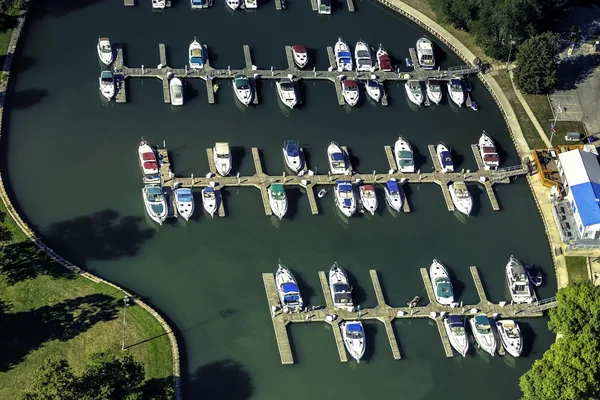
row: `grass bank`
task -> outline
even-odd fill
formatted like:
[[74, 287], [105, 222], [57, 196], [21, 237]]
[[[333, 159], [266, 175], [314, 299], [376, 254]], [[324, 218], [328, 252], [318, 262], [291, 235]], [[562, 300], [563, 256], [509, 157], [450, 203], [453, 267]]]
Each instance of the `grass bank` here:
[[567, 256], [565, 257], [568, 275], [569, 283], [577, 282], [581, 282], [589, 280], [587, 258], [580, 256]]

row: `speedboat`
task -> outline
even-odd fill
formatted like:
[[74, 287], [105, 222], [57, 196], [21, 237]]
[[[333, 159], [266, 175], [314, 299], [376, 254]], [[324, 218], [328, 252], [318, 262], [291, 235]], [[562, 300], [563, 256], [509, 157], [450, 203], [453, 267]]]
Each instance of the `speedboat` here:
[[334, 52], [338, 71], [352, 71], [353, 67], [353, 64], [349, 46], [346, 43], [340, 36], [334, 47]]
[[113, 62], [113, 53], [111, 45], [109, 38], [105, 37], [98, 38], [97, 49], [98, 56], [101, 62], [108, 66]]
[[138, 148], [138, 153], [140, 165], [143, 174], [145, 178], [154, 178], [158, 180], [158, 176], [159, 170], [158, 163], [155, 151], [148, 142], [142, 140]]
[[435, 69], [435, 64], [434, 51], [432, 42], [428, 39], [423, 37], [419, 39], [416, 43], [416, 50], [417, 54], [418, 62], [421, 68], [426, 69]]
[[479, 151], [486, 170], [498, 168], [499, 166], [499, 156], [493, 141], [489, 135], [484, 130], [478, 142]]
[[382, 94], [382, 90], [381, 85], [376, 79], [368, 79], [365, 84], [366, 91], [368, 96], [373, 100], [376, 102], [379, 102], [381, 98]]
[[237, 99], [244, 105], [247, 106], [251, 103], [253, 96], [253, 92], [249, 80], [246, 76], [242, 75], [235, 75], [234, 78], [233, 89]]
[[366, 346], [365, 333], [361, 321], [343, 321], [340, 325], [342, 336], [346, 349], [358, 363], [364, 354]]
[[356, 210], [356, 201], [353, 187], [350, 181], [339, 180], [335, 182], [334, 194], [335, 202], [340, 211], [347, 217], [351, 217]]
[[448, 149], [444, 144], [441, 143], [437, 145], [436, 150], [437, 157], [441, 166], [441, 170], [445, 173], [450, 172], [454, 172], [454, 167], [450, 151]]
[[271, 184], [267, 190], [271, 210], [280, 220], [284, 217], [287, 211], [288, 207], [288, 202], [286, 194], [283, 185], [274, 183], [275, 184]]
[[420, 82], [418, 80], [410, 79], [405, 84], [405, 89], [409, 99], [411, 102], [419, 106], [423, 103], [424, 98], [423, 97], [423, 93]]
[[293, 45], [292, 48], [293, 61], [297, 66], [298, 68], [302, 68], [306, 66], [308, 62], [308, 53], [304, 45]]
[[366, 71], [373, 71], [374, 69], [372, 55], [370, 48], [366, 42], [359, 40], [356, 45], [354, 52], [356, 64], [357, 72]]
[[173, 77], [169, 83], [171, 102], [172, 105], [177, 106], [183, 106], [183, 88], [181, 80], [177, 77]]
[[376, 53], [377, 63], [379, 70], [384, 72], [388, 71], [392, 71], [392, 67], [390, 58], [388, 54], [384, 48], [380, 45]]
[[469, 341], [467, 333], [465, 329], [465, 322], [463, 318], [459, 316], [451, 315], [444, 319], [444, 326], [446, 330], [450, 344], [456, 351], [464, 357], [468, 351], [469, 345]]
[[275, 275], [276, 286], [282, 308], [286, 311], [297, 312], [301, 311], [303, 307], [303, 301], [296, 280], [291, 271], [279, 262], [277, 271]]
[[244, 0], [244, 4], [243, 4], [242, 8], [245, 8], [246, 10], [259, 8], [258, 7], [258, 0]]
[[351, 79], [344, 79], [341, 81], [341, 85], [344, 99], [348, 105], [353, 106], [357, 104], [359, 97], [359, 90], [358, 85], [356, 81]]
[[190, 43], [189, 48], [189, 65], [192, 70], [204, 68], [205, 61], [204, 54], [204, 47], [195, 39]]
[[347, 155], [345, 151], [335, 142], [331, 142], [327, 149], [327, 153], [330, 167], [331, 174], [335, 175], [346, 174], [347, 172]]
[[532, 284], [537, 287], [541, 286], [542, 282], [542, 274], [541, 269], [538, 265], [532, 264], [529, 264], [525, 265], [526, 272], [529, 279]]
[[165, 198], [160, 185], [156, 184], [148, 184], [143, 187], [142, 193], [143, 199], [148, 216], [160, 225], [163, 223], [167, 216], [167, 206]]
[[386, 201], [389, 206], [394, 210], [399, 212], [402, 209], [403, 201], [400, 187], [395, 179], [389, 179], [384, 187]]
[[440, 304], [446, 306], [450, 306], [454, 303], [453, 288], [446, 268], [438, 260], [434, 259], [430, 267], [429, 272], [436, 300]]
[[106, 99], [110, 100], [115, 94], [115, 83], [113, 75], [110, 71], [102, 71], [99, 80], [99, 89], [102, 94]]
[[534, 298], [531, 287], [524, 268], [521, 262], [513, 256], [511, 255], [506, 267], [506, 273], [507, 283], [510, 293], [513, 302], [518, 304], [521, 303], [529, 303], [533, 302]]
[[360, 199], [363, 207], [373, 215], [378, 207], [378, 203], [375, 191], [373, 185], [363, 185], [359, 187]]
[[457, 105], [461, 107], [465, 100], [465, 96], [463, 88], [462, 81], [460, 78], [452, 78], [447, 84], [449, 95], [452, 101]]
[[182, 216], [186, 221], [191, 217], [193, 213], [195, 208], [193, 195], [191, 189], [187, 188], [179, 188], [175, 190], [175, 194], [176, 206], [178, 214]]
[[192, 9], [196, 9], [207, 8], [211, 5], [212, 5], [212, 1], [200, 0], [190, 0], [190, 4]]
[[294, 82], [289, 78], [283, 78], [276, 82], [277, 91], [279, 98], [283, 104], [291, 109], [293, 109], [297, 103], [297, 95]]
[[235, 11], [240, 5], [240, 1], [238, 0], [225, 0], [227, 7], [231, 10]]
[[473, 202], [472, 198], [464, 181], [450, 183], [449, 188], [450, 195], [455, 206], [457, 210], [464, 214], [468, 216], [472, 210]]
[[317, 0], [318, 12], [318, 14], [325, 15], [330, 15], [331, 13], [331, 0]]
[[232, 166], [232, 158], [230, 150], [228, 143], [224, 142], [216, 143], [213, 149], [213, 154], [216, 170], [218, 174], [222, 176], [226, 176], [230, 173]]
[[204, 210], [209, 213], [212, 218], [218, 207], [216, 193], [213, 187], [209, 186], [202, 189], [202, 199]]
[[152, 8], [158, 10], [162, 10], [166, 8], [166, 0], [152, 0]]
[[284, 142], [283, 149], [283, 153], [285, 162], [288, 168], [294, 171], [294, 172], [298, 172], [303, 169], [304, 163], [300, 153], [298, 142], [293, 140], [289, 140]]
[[426, 86], [426, 90], [427, 96], [432, 103], [439, 104], [441, 101], [442, 97], [442, 93], [441, 86], [438, 80], [431, 78], [427, 80]]
[[497, 346], [495, 338], [492, 329], [489, 318], [485, 314], [480, 314], [468, 320], [474, 337], [479, 347], [494, 357], [496, 350]]
[[521, 355], [523, 347], [523, 338], [520, 329], [518, 325], [515, 321], [511, 320], [497, 320], [496, 323], [496, 327], [502, 344], [505, 349], [508, 353], [514, 357], [518, 357]]
[[408, 141], [401, 136], [395, 143], [394, 147], [394, 151], [396, 158], [396, 162], [398, 167], [398, 171], [401, 172], [414, 173], [415, 171], [413, 152], [410, 145]]
[[352, 289], [349, 283], [349, 280], [344, 270], [335, 262], [332, 266], [329, 273], [329, 285], [333, 303], [333, 306], [341, 309], [345, 309], [352, 312], [354, 308], [352, 297]]

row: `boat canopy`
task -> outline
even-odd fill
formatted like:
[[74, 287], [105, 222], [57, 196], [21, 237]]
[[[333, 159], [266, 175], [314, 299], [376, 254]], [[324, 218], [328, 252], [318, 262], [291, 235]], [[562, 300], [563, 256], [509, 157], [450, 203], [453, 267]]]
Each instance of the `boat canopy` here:
[[347, 292], [348, 293], [342, 293], [336, 292], [333, 297], [335, 297], [333, 299], [334, 303], [339, 303], [352, 304], [352, 297], [351, 293]]
[[301, 296], [295, 295], [285, 295], [284, 297], [284, 301], [287, 303], [296, 303], [299, 301], [300, 297]]
[[103, 80], [107, 80], [112, 81], [113, 79], [113, 74], [109, 71], [102, 71], [101, 74], [101, 79]]
[[159, 187], [155, 186], [147, 186], [146, 185], [145, 190], [148, 195], [162, 195], [162, 191]]
[[152, 152], [146, 152], [142, 154], [142, 157], [144, 161], [155, 161], [156, 159], [155, 154]]
[[413, 156], [413, 155], [411, 151], [404, 150], [400, 150], [398, 153], [398, 158], [403, 159], [410, 159], [412, 162]]
[[202, 48], [192, 48], [191, 51], [191, 56], [194, 57], [202, 57]]
[[344, 206], [347, 207], [351, 207], [352, 205], [352, 199], [346, 198], [345, 198], [343, 202], [344, 202]]
[[452, 86], [462, 86], [462, 82], [461, 79], [456, 78], [452, 78], [450, 82]]
[[350, 88], [355, 88], [358, 86], [356, 81], [349, 79], [345, 79], [347, 80], [342, 81], [343, 86]]
[[195, 5], [202, 5], [204, 4], [204, 0], [192, 0], [192, 4]]
[[153, 169], [157, 169], [157, 163], [154, 161], [147, 161], [143, 163], [143, 165], [144, 169], [153, 170]]
[[453, 166], [453, 163], [450, 152], [448, 151], [442, 151], [440, 154], [441, 163], [443, 167], [446, 167]]
[[247, 77], [240, 75], [236, 75], [234, 79], [235, 84], [237, 89], [248, 89], [249, 85], [249, 81]]
[[390, 180], [386, 182], [386, 184], [387, 188], [392, 192], [399, 192], [399, 188], [396, 180]]
[[371, 58], [371, 53], [367, 50], [358, 50], [357, 53], [357, 58], [365, 58], [370, 60]]
[[363, 187], [365, 191], [374, 191], [374, 187], [371, 185], [364, 185]]
[[352, 291], [351, 290], [348, 284], [344, 283], [337, 283], [333, 284], [333, 290], [336, 294], [343, 293], [349, 293]]
[[217, 154], [222, 154], [229, 155], [229, 147], [228, 143], [225, 142], [215, 143], [215, 147]]
[[301, 45], [293, 45], [293, 48], [294, 52], [299, 53], [297, 54], [307, 53], [305, 46]]
[[191, 61], [192, 64], [201, 64], [201, 66], [204, 62], [202, 57], [200, 56], [192, 56], [190, 61]]
[[346, 58], [350, 59], [351, 57], [351, 53], [348, 51], [339, 51], [337, 54], [338, 57], [341, 58]]
[[489, 327], [490, 325], [488, 317], [483, 315], [478, 315], [473, 318], [475, 318], [475, 322], [477, 325], [481, 325], [483, 327]]
[[214, 188], [209, 186], [208, 186], [204, 188], [203, 191], [204, 192], [214, 193]]
[[174, 192], [176, 193], [177, 201], [182, 202], [189, 202], [193, 201], [193, 197], [191, 189], [185, 188], [180, 188], [182, 189], [178, 189]]
[[486, 163], [499, 163], [499, 157], [497, 153], [487, 153], [489, 154], [484, 154], [483, 161]]
[[299, 152], [297, 144], [295, 141], [289, 141], [285, 142], [284, 146], [287, 156], [292, 157], [297, 157], [299, 156]]
[[284, 283], [280, 285], [283, 292], [284, 293], [299, 293], [299, 290], [296, 284], [294, 283]]
[[272, 184], [270, 187], [272, 197], [277, 200], [281, 200], [285, 198], [285, 193], [284, 188], [282, 184]]
[[333, 161], [344, 161], [345, 159], [343, 154], [339, 152], [338, 152], [330, 154]]
[[339, 191], [344, 192], [351, 192], [352, 190], [352, 186], [350, 182], [346, 181], [337, 181], [336, 184], [338, 188]]
[[391, 61], [389, 55], [385, 54], [379, 57], [379, 61], [381, 69], [391, 69]]
[[349, 323], [346, 325], [347, 331], [352, 332], [363, 332], [363, 328], [361, 324], [359, 323]]
[[451, 328], [464, 327], [463, 319], [459, 316], [454, 315], [448, 317], [448, 322]]
[[324, 6], [330, 7], [331, 5], [331, 0], [320, 0], [321, 5]]
[[440, 297], [444, 298], [448, 298], [453, 296], [453, 291], [452, 287], [450, 283], [446, 281], [442, 282], [440, 282], [437, 286], [437, 295]]

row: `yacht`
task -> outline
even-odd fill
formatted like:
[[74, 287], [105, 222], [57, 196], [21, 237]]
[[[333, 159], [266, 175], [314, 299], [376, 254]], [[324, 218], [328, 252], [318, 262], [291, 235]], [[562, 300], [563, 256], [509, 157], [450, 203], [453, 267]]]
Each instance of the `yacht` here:
[[356, 64], [356, 68], [357, 72], [366, 71], [373, 71], [374, 69], [372, 55], [370, 48], [366, 42], [359, 40], [356, 45], [354, 52]]
[[344, 40], [340, 37], [336, 43], [334, 47], [335, 59], [336, 59], [337, 69], [339, 72], [344, 71], [352, 71], [353, 68], [353, 64], [349, 46], [348, 46]]
[[286, 106], [292, 109], [296, 106], [297, 102], [297, 95], [294, 82], [289, 78], [283, 78], [276, 82], [277, 92], [282, 103]]
[[340, 211], [347, 217], [351, 217], [356, 210], [356, 201], [353, 187], [350, 181], [339, 180], [335, 182], [334, 195], [335, 202]]
[[518, 357], [521, 355], [523, 347], [523, 338], [520, 329], [518, 325], [515, 321], [511, 320], [497, 320], [496, 323], [496, 327], [502, 344], [505, 349], [508, 353], [514, 357]]
[[162, 10], [166, 8], [166, 0], [152, 0], [152, 8], [155, 10]]
[[145, 178], [154, 178], [158, 180], [159, 167], [155, 151], [148, 142], [142, 140], [138, 148], [138, 153], [140, 166], [143, 174]]
[[285, 162], [288, 168], [295, 172], [299, 172], [303, 169], [304, 165], [303, 159], [300, 153], [300, 149], [297, 141], [292, 140], [284, 141], [283, 149], [283, 153]]
[[213, 149], [213, 154], [216, 170], [218, 174], [222, 176], [226, 176], [230, 173], [232, 166], [232, 158], [230, 150], [228, 143], [224, 142], [216, 143]]
[[279, 262], [277, 271], [275, 275], [276, 286], [282, 308], [286, 311], [299, 312], [303, 309], [303, 300], [299, 290], [297, 282], [291, 271]]
[[394, 151], [399, 172], [415, 173], [415, 169], [413, 153], [409, 142], [400, 136], [398, 140], [395, 143], [394, 147]]
[[341, 309], [345, 309], [353, 312], [354, 308], [352, 297], [352, 289], [349, 283], [349, 280], [344, 270], [335, 262], [332, 266], [329, 273], [329, 285], [333, 303], [333, 306]]
[[240, 4], [240, 1], [238, 0], [225, 0], [226, 2], [226, 4], [229, 9], [234, 11], [239, 8]]
[[190, 4], [192, 9], [198, 9], [207, 8], [212, 5], [212, 0], [207, 1], [205, 0], [190, 0]]
[[392, 67], [391, 62], [389, 55], [385, 49], [380, 45], [376, 53], [377, 63], [379, 70], [382, 71], [386, 72], [388, 71], [392, 71]]
[[493, 356], [495, 355], [496, 350], [497, 346], [495, 338], [492, 329], [489, 318], [485, 314], [480, 314], [468, 320], [474, 337], [478, 345], [486, 352]]
[[416, 49], [419, 66], [423, 69], [435, 69], [435, 64], [434, 51], [432, 42], [428, 39], [423, 37], [418, 40], [416, 44]]
[[363, 185], [359, 187], [359, 189], [361, 202], [364, 209], [365, 209], [373, 215], [378, 207], [378, 203], [375, 191], [373, 185]]
[[98, 38], [97, 49], [98, 57], [102, 63], [108, 66], [113, 62], [113, 52], [109, 38], [105, 37]]
[[439, 161], [441, 167], [441, 171], [445, 173], [454, 172], [454, 167], [450, 151], [444, 144], [441, 143], [437, 145], [436, 150], [437, 157]]
[[358, 363], [364, 354], [366, 346], [365, 334], [363, 326], [361, 321], [343, 321], [340, 325], [342, 336], [346, 349]]
[[368, 96], [373, 100], [376, 102], [379, 102], [382, 96], [382, 88], [380, 83], [375, 79], [368, 79], [365, 84], [366, 91]]
[[450, 306], [454, 303], [453, 288], [446, 268], [438, 260], [434, 259], [430, 267], [429, 272], [436, 300], [440, 304], [446, 306]]
[[190, 43], [189, 48], [189, 67], [193, 70], [200, 69], [204, 68], [205, 60], [204, 56], [205, 54], [204, 47], [195, 39]]
[[147, 213], [151, 219], [161, 225], [167, 217], [167, 205], [165, 197], [159, 184], [148, 184], [143, 187], [142, 193], [143, 199]]
[[499, 167], [499, 156], [493, 141], [489, 135], [484, 130], [478, 142], [479, 152], [486, 170], [495, 169]]
[[318, 14], [325, 15], [330, 15], [331, 13], [331, 0], [317, 0], [318, 12]]
[[537, 287], [541, 286], [543, 278], [542, 279], [542, 274], [541, 269], [538, 265], [532, 264], [527, 264], [529, 265], [525, 265], [526, 272], [529, 279], [532, 284]]
[[472, 210], [473, 202], [472, 198], [464, 181], [450, 183], [449, 188], [450, 195], [455, 206], [458, 211], [468, 216]]
[[384, 187], [386, 201], [389, 206], [394, 210], [399, 212], [402, 209], [403, 201], [400, 187], [395, 179], [389, 179]]
[[442, 99], [442, 92], [440, 82], [436, 79], [431, 78], [427, 80], [426, 86], [426, 90], [427, 96], [432, 103], [439, 104]]
[[189, 220], [193, 213], [195, 208], [193, 195], [191, 189], [187, 188], [179, 188], [175, 190], [175, 196], [177, 212], [181, 216], [187, 221]]
[[169, 83], [171, 102], [172, 105], [177, 106], [183, 106], [183, 88], [181, 80], [176, 77], [172, 77]]
[[410, 79], [405, 84], [405, 89], [409, 99], [411, 102], [419, 106], [423, 103], [424, 98], [423, 97], [423, 93], [420, 82], [418, 80]]
[[115, 83], [113, 75], [110, 71], [102, 71], [99, 80], [99, 89], [102, 94], [106, 99], [110, 100], [115, 94]]
[[247, 9], [245, 10], [257, 9], [258, 7], [258, 0], [244, 0], [244, 3], [242, 7], [243, 8]]
[[534, 298], [530, 284], [524, 268], [521, 262], [513, 256], [511, 255], [506, 267], [506, 273], [507, 283], [510, 293], [513, 302], [518, 304], [521, 303], [529, 303], [533, 302]]
[[299, 69], [303, 68], [307, 65], [308, 61], [308, 53], [304, 45], [293, 45], [292, 48], [292, 54], [294, 62]]
[[335, 142], [331, 142], [327, 149], [328, 161], [329, 159], [330, 170], [332, 175], [342, 175], [346, 174], [348, 169], [347, 164], [347, 155], [345, 151]]
[[217, 210], [218, 206], [217, 196], [215, 191], [213, 187], [209, 186], [202, 189], [202, 199], [204, 210], [209, 213], [212, 218]]
[[451, 315], [444, 319], [444, 326], [446, 330], [450, 344], [456, 351], [464, 357], [468, 351], [469, 345], [469, 339], [467, 333], [465, 329], [465, 321], [461, 316]]
[[253, 92], [249, 80], [246, 76], [242, 75], [235, 75], [234, 78], [233, 90], [237, 98], [243, 105], [247, 106], [251, 103], [253, 96]]
[[271, 210], [280, 220], [284, 217], [287, 211], [288, 207], [288, 202], [284, 188], [283, 184], [278, 184], [274, 183], [269, 186], [267, 190]]
[[357, 104], [359, 97], [359, 90], [357, 82], [354, 80], [345, 78], [341, 81], [341, 85], [344, 99], [348, 105], [353, 106]]
[[457, 105], [461, 107], [465, 100], [465, 96], [463, 88], [462, 81], [460, 78], [452, 78], [447, 84], [449, 95], [452, 101]]

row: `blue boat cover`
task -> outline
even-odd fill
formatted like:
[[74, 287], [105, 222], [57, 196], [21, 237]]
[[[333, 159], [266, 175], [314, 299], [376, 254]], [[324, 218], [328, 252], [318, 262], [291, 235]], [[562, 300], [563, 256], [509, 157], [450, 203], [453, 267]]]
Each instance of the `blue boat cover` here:
[[337, 53], [337, 56], [340, 58], [351, 58], [351, 53], [346, 51], [341, 51]]
[[363, 330], [361, 325], [357, 323], [352, 323], [354, 324], [347, 324], [346, 326], [348, 331], [351, 332], [362, 332]]
[[341, 153], [333, 153], [331, 154], [332, 160], [337, 161], [344, 161], [344, 155]]
[[452, 80], [451, 78], [451, 84], [454, 85], [462, 85], [462, 84], [461, 80], [457, 78], [453, 78]]
[[489, 326], [490, 324], [488, 317], [483, 315], [478, 315], [476, 316], [475, 317], [475, 322], [479, 325], [485, 325]]
[[187, 202], [191, 202], [193, 198], [192, 191], [189, 189], [179, 189], [175, 191], [178, 201]]
[[202, 0], [192, 0], [192, 4], [195, 5], [203, 5], [204, 3], [204, 1]]
[[399, 188], [397, 182], [394, 180], [390, 180], [386, 182], [386, 184], [387, 188], [392, 192], [399, 192]]
[[204, 188], [203, 191], [206, 192], [214, 192], [214, 188], [210, 186], [208, 186]]
[[352, 184], [347, 181], [337, 181], [336, 184], [337, 186], [339, 191], [344, 192], [351, 192], [352, 190]]
[[462, 318], [459, 316], [449, 316], [448, 319], [448, 321], [451, 327], [461, 327], [464, 325], [463, 322]]
[[297, 302], [299, 300], [299, 296], [297, 295], [285, 295], [284, 298], [285, 301], [288, 302]]
[[196, 63], [202, 65], [204, 64], [203, 58], [201, 57], [191, 57], [191, 63]]
[[350, 207], [352, 204], [352, 200], [350, 199], [344, 199], [344, 205], [348, 207]]
[[442, 166], [446, 167], [448, 166], [452, 166], [453, 164], [451, 156], [449, 151], [442, 151], [440, 155]]
[[296, 143], [292, 141], [288, 141], [287, 143], [286, 141], [285, 149], [288, 156], [293, 157], [298, 157], [299, 155], [298, 147], [297, 147]]
[[293, 283], [284, 283], [281, 285], [284, 293], [298, 293], [299, 291], [297, 285]]

